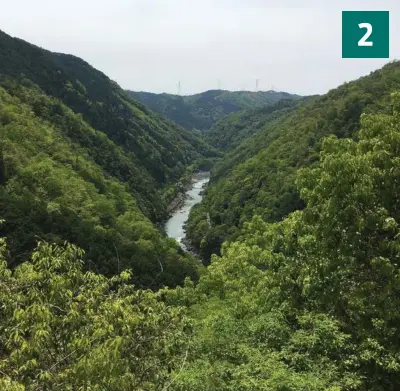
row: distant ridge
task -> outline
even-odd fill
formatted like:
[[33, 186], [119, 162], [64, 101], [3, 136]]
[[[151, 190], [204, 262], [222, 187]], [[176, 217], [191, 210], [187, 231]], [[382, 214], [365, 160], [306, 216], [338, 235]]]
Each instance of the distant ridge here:
[[184, 96], [165, 93], [157, 94], [156, 93], [128, 91], [130, 95], [153, 110], [164, 115], [185, 128], [189, 130], [198, 130], [202, 131], [210, 129], [218, 120], [232, 113], [245, 109], [258, 108], [274, 104], [283, 99], [297, 99], [301, 97], [298, 95], [270, 90], [253, 92], [249, 91], [210, 90], [197, 94]]

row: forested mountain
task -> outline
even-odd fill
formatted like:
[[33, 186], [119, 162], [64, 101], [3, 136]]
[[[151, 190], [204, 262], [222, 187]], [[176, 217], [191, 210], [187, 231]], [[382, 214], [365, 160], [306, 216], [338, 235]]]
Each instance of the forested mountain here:
[[213, 163], [218, 153], [194, 135], [140, 105], [104, 75], [76, 57], [51, 53], [0, 33], [0, 391], [12, 391], [160, 391], [396, 391], [400, 389], [400, 62], [393, 62], [366, 77], [345, 84], [321, 96], [293, 102], [285, 100], [269, 107], [233, 114], [213, 127], [206, 138], [225, 153], [212, 171], [212, 181], [203, 203], [193, 210], [188, 228], [193, 242], [209, 265], [205, 268], [152, 224], [165, 216], [167, 199], [174, 195], [179, 183], [198, 167]]
[[[324, 139], [318, 162], [314, 168], [304, 168], [297, 171], [297, 187], [306, 206], [304, 210], [295, 212], [281, 222], [267, 224], [257, 215], [246, 225], [239, 240], [224, 247], [222, 257], [214, 256], [206, 274], [195, 287], [191, 285], [171, 292], [173, 302], [187, 306], [195, 327], [188, 363], [176, 381], [176, 390], [204, 390], [343, 391], [394, 391], [400, 388], [399, 326], [400, 260], [399, 224], [400, 214], [400, 93], [392, 95], [393, 108], [387, 100], [386, 114], [368, 114], [361, 117], [359, 130], [352, 139], [330, 136]], [[396, 64], [385, 68], [381, 74], [383, 82], [397, 79]]]
[[[390, 92], [400, 88], [400, 63], [394, 62], [364, 78], [345, 84], [323, 96], [299, 103], [295, 110], [289, 110], [283, 115], [271, 120], [270, 116], [260, 116], [262, 130], [258, 130], [254, 136], [245, 140], [236, 148], [228, 152], [212, 171], [212, 182], [202, 203], [193, 209], [189, 218], [188, 233], [193, 243], [207, 260], [212, 253], [218, 252], [223, 241], [229, 238], [234, 239], [239, 235], [244, 222], [248, 221], [255, 215], [260, 215], [265, 221], [277, 221], [291, 212], [304, 207], [295, 184], [296, 171], [301, 167], [311, 166], [317, 162], [322, 138], [332, 133], [341, 138], [354, 136], [359, 127], [361, 113], [390, 112], [389, 96]], [[240, 124], [244, 129], [253, 126], [245, 121], [253, 121], [253, 115], [239, 117], [244, 121]], [[207, 223], [207, 214], [210, 215], [211, 229]], [[222, 146], [217, 138], [215, 145]]]
[[194, 135], [150, 111], [132, 99], [117, 85], [82, 60], [72, 56], [52, 53], [0, 32], [0, 214], [5, 221], [0, 230], [8, 239], [10, 264], [15, 265], [26, 259], [38, 240], [60, 243], [67, 240], [82, 247], [86, 252], [86, 266], [110, 276], [125, 268], [133, 269], [135, 282], [153, 287], [165, 284], [174, 285], [182, 281], [186, 275], [196, 276], [197, 264], [190, 256], [182, 253], [174, 241], [165, 238], [151, 223], [165, 218], [168, 198], [179, 178], [199, 160], [207, 156], [214, 156], [215, 152]]
[[[65, 390], [110, 391], [153, 390], [192, 391], [264, 391], [397, 391], [400, 387], [399, 329], [400, 281], [400, 197], [400, 93], [393, 94], [393, 108], [387, 105], [388, 114], [366, 115], [361, 117], [361, 128], [354, 139], [331, 136], [325, 139], [315, 167], [298, 170], [297, 185], [306, 207], [277, 223], [266, 223], [257, 215], [246, 225], [241, 239], [224, 247], [222, 257], [215, 256], [197, 284], [187, 280], [185, 286], [157, 292], [138, 290], [131, 285], [129, 271], [110, 279], [94, 273], [83, 273], [80, 265], [81, 252], [72, 246], [58, 247], [41, 244], [30, 260], [12, 271], [5, 264], [6, 248], [4, 240], [0, 239], [0, 389], [7, 391]], [[393, 66], [385, 68], [384, 73], [393, 72]]]
[[185, 128], [189, 130], [197, 129], [202, 131], [207, 130], [213, 126], [217, 121], [229, 114], [245, 109], [257, 108], [271, 105], [282, 99], [296, 99], [301, 98], [297, 95], [284, 92], [266, 91], [250, 92], [252, 91], [239, 91], [211, 90], [199, 94], [184, 96], [169, 94], [158, 94], [143, 92], [128, 91], [133, 97], [149, 107], [153, 110], [164, 115]]
[[[46, 51], [19, 39], [13, 38], [0, 31], [0, 74], [21, 80], [28, 79], [40, 87], [45, 93], [58, 99], [77, 113], [81, 114], [84, 120], [92, 127], [105, 133], [114, 144], [120, 147], [130, 165], [125, 161], [124, 168], [115, 161], [115, 157], [105, 152], [102, 147], [93, 148], [93, 143], [81, 135], [70, 132], [69, 137], [76, 141], [86, 143], [92, 153], [98, 153], [95, 160], [111, 174], [130, 184], [132, 190], [142, 197], [141, 205], [147, 207], [149, 215], [157, 218], [162, 212], [158, 207], [160, 201], [155, 190], [177, 180], [182, 174], [186, 165], [210, 151], [208, 147], [192, 134], [175, 125], [169, 121], [152, 113], [141, 104], [131, 99], [117, 84], [82, 60], [73, 56]], [[56, 116], [57, 107], [52, 110]], [[36, 106], [40, 111], [40, 101]]]
[[299, 103], [308, 97], [301, 100], [287, 99], [283, 99], [274, 104], [269, 105], [261, 108], [243, 110], [231, 114], [221, 119], [208, 131], [204, 133], [204, 139], [210, 144], [223, 151], [234, 149], [243, 141], [257, 133], [264, 128], [267, 123], [275, 121], [286, 115], [296, 107]]

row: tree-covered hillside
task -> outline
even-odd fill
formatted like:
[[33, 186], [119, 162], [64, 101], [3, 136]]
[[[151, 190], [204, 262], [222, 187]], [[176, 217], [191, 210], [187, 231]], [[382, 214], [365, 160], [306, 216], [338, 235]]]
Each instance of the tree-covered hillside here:
[[231, 150], [238, 146], [241, 142], [247, 139], [257, 133], [264, 128], [267, 123], [275, 121], [284, 116], [294, 109], [299, 103], [308, 98], [304, 98], [300, 100], [283, 99], [274, 104], [269, 105], [261, 108], [243, 110], [231, 114], [221, 119], [208, 131], [204, 132], [204, 139], [210, 144], [223, 151]]
[[143, 92], [128, 91], [133, 97], [149, 107], [153, 110], [164, 115], [185, 128], [189, 130], [197, 129], [202, 131], [210, 129], [217, 121], [229, 114], [245, 109], [257, 108], [271, 105], [282, 99], [296, 99], [301, 98], [297, 95], [291, 94], [285, 92], [267, 91], [260, 91], [256, 92], [246, 91], [238, 91], [234, 92], [222, 90], [211, 90], [199, 94], [184, 96], [162, 93], [164, 94], [158, 94]]
[[[124, 154], [123, 150], [107, 138], [105, 134], [91, 127], [77, 114], [57, 100], [44, 94], [38, 87], [27, 81], [18, 83], [13, 80], [3, 80], [0, 84], [1, 171], [0, 194], [1, 217], [6, 221], [0, 228], [0, 232], [7, 237], [10, 251], [8, 261], [11, 266], [17, 265], [29, 257], [30, 251], [34, 249], [38, 240], [61, 243], [67, 240], [86, 250], [86, 267], [108, 275], [113, 275], [119, 271], [128, 268], [133, 269], [133, 280], [150, 288], [165, 284], [173, 285], [183, 281], [186, 275], [196, 276], [197, 265], [192, 258], [180, 252], [174, 241], [163, 237], [139, 208], [137, 198], [112, 170], [119, 170], [124, 173], [140, 176], [140, 172]], [[157, 197], [146, 201], [156, 205]], [[130, 174], [130, 166], [137, 170]], [[103, 162], [103, 167], [96, 160]]]
[[132, 282], [153, 288], [166, 284], [172, 286], [182, 282], [187, 275], [197, 278], [198, 264], [190, 255], [183, 253], [175, 242], [165, 237], [153, 224], [167, 216], [167, 204], [180, 178], [206, 158], [216, 155], [215, 151], [194, 135], [161, 116], [154, 114], [131, 98], [117, 85], [82, 60], [72, 56], [52, 53], [0, 32], [0, 213], [5, 222], [0, 228], [0, 233], [8, 239], [8, 263], [14, 267], [27, 259], [39, 240], [60, 244], [67, 240], [85, 250], [85, 267], [111, 276], [126, 268], [133, 269]]
[[361, 115], [359, 131], [351, 138], [326, 137], [322, 143], [316, 166], [298, 170], [295, 181], [305, 205], [304, 211], [296, 211], [280, 222], [267, 223], [258, 215], [245, 224], [242, 237], [234, 243], [226, 244], [220, 257], [214, 255], [211, 263], [196, 285], [188, 279], [183, 287], [152, 292], [132, 288], [129, 271], [109, 279], [92, 272], [84, 273], [81, 268], [81, 252], [71, 245], [59, 247], [41, 243], [28, 262], [11, 271], [4, 261], [7, 256], [6, 242], [0, 240], [0, 388], [5, 391], [74, 390], [99, 391], [169, 390], [174, 391], [397, 391], [400, 387], [399, 327], [400, 321], [400, 228], [400, 93], [394, 93], [386, 108], [387, 114]]
[[[295, 210], [303, 208], [304, 204], [300, 198], [295, 183], [296, 171], [301, 167], [312, 166], [317, 161], [322, 138], [332, 133], [341, 138], [354, 136], [359, 127], [361, 113], [387, 112], [390, 110], [389, 93], [400, 88], [400, 63], [394, 62], [364, 78], [345, 84], [321, 97], [311, 99], [307, 102], [300, 102], [296, 108], [272, 121], [269, 116], [259, 118], [265, 122], [255, 135], [245, 140], [236, 148], [228, 152], [212, 172], [211, 184], [201, 204], [193, 209], [189, 218], [188, 233], [193, 243], [207, 260], [212, 253], [218, 252], [223, 241], [237, 237], [244, 223], [259, 214], [265, 221], [277, 221]], [[253, 116], [243, 116], [243, 128], [252, 127], [246, 121], [253, 121]], [[209, 213], [211, 228], [207, 222], [207, 214]]]
[[[20, 82], [27, 79], [39, 86], [45, 93], [58, 99], [76, 113], [80, 113], [85, 121], [92, 127], [105, 133], [121, 150], [125, 156], [124, 168], [109, 155], [87, 138], [70, 131], [69, 137], [81, 143], [97, 154], [96, 162], [102, 165], [104, 169], [130, 185], [132, 191], [137, 193], [142, 197], [140, 205], [151, 218], [160, 218], [163, 214], [158, 189], [177, 181], [184, 172], [186, 166], [204, 155], [214, 155], [210, 148], [194, 135], [175, 125], [171, 122], [151, 112], [142, 105], [129, 97], [127, 93], [105, 75], [82, 60], [74, 56], [49, 52], [16, 38], [11, 37], [0, 31], [0, 75], [14, 77]], [[35, 105], [41, 110], [40, 102]]]
[[235, 113], [217, 123], [205, 137], [224, 154], [212, 170], [212, 181], [201, 204], [193, 209], [188, 226], [190, 239], [209, 264], [206, 268], [153, 225], [165, 216], [167, 202], [193, 170], [213, 164], [220, 153], [186, 130], [137, 103], [107, 77], [76, 57], [51, 53], [0, 32], [0, 391], [399, 391], [400, 382], [400, 62], [390, 63], [381, 69], [320, 96], [294, 102], [283, 100], [268, 107]]

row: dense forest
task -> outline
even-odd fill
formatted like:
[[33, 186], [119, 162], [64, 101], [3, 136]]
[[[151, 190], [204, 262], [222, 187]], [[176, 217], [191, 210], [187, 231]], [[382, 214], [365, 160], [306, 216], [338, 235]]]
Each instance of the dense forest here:
[[145, 92], [128, 91], [131, 96], [144, 104], [153, 110], [167, 117], [188, 130], [208, 131], [219, 120], [230, 114], [246, 109], [254, 109], [272, 105], [284, 99], [291, 100], [299, 99], [300, 96], [284, 92], [270, 91], [259, 91], [255, 92], [247, 91], [242, 91], [211, 90], [198, 94], [183, 96], [164, 93], [160, 94]]
[[181, 179], [207, 157], [214, 157], [217, 153], [194, 135], [153, 113], [130, 98], [123, 90], [101, 73], [76, 57], [51, 53], [0, 32], [0, 212], [5, 222], [0, 228], [0, 233], [8, 238], [9, 262], [12, 267], [28, 259], [38, 240], [61, 244], [66, 240], [83, 248], [87, 267], [110, 276], [126, 268], [132, 269], [134, 282], [153, 288], [165, 284], [173, 286], [180, 282], [189, 274], [196, 279], [198, 264], [192, 257], [182, 252], [174, 241], [166, 238], [153, 224], [165, 218], [169, 201]]
[[288, 99], [282, 99], [276, 103], [259, 108], [244, 110], [231, 114], [221, 119], [213, 126], [209, 130], [204, 133], [204, 138], [208, 143], [225, 152], [233, 149], [241, 144], [241, 142], [256, 134], [264, 128], [267, 123], [272, 122], [286, 115], [293, 110], [303, 101], [311, 98], [309, 97], [300, 100]]
[[[213, 253], [219, 253], [222, 243], [226, 240], [234, 240], [240, 236], [243, 225], [255, 215], [259, 215], [266, 221], [271, 222], [278, 221], [292, 212], [304, 208], [304, 203], [295, 184], [296, 173], [299, 168], [313, 166], [318, 161], [323, 137], [333, 134], [340, 138], [355, 137], [359, 126], [361, 113], [387, 113], [392, 109], [389, 101], [391, 92], [400, 89], [400, 62], [394, 62], [367, 76], [353, 82], [347, 83], [320, 97], [312, 97], [298, 102], [294, 109], [284, 107], [269, 114], [259, 111], [228, 116], [229, 126], [219, 125], [210, 132], [210, 140], [226, 151], [223, 159], [213, 168], [211, 183], [201, 204], [194, 207], [189, 218], [188, 234], [193, 244], [207, 262]], [[232, 132], [239, 135], [248, 133], [251, 128], [254, 135], [237, 144]], [[211, 228], [207, 222], [207, 214], [210, 218]]]
[[[110, 174], [129, 184], [133, 192], [141, 198], [141, 207], [147, 208], [146, 213], [153, 218], [158, 218], [162, 216], [161, 199], [157, 197], [157, 190], [178, 180], [185, 171], [186, 166], [198, 158], [205, 156], [215, 156], [215, 152], [194, 135], [175, 125], [166, 119], [155, 114], [133, 99], [114, 82], [82, 60], [73, 56], [49, 52], [21, 40], [11, 37], [0, 31], [0, 74], [3, 78], [7, 76], [21, 82], [28, 80], [40, 88], [44, 93], [57, 99], [76, 113], [81, 114], [84, 121], [93, 128], [106, 134], [124, 156], [117, 157], [114, 152], [110, 151], [98, 141], [90, 140], [89, 136], [79, 131], [67, 128], [69, 138], [87, 147], [97, 163], [107, 170]], [[62, 110], [55, 107], [48, 113], [40, 111], [42, 107], [40, 102], [36, 102], [36, 116], [52, 116], [51, 120], [57, 119], [57, 110]], [[116, 161], [123, 159], [124, 163]]]
[[0, 387], [8, 391], [37, 390], [149, 390], [204, 391], [208, 390], [281, 391], [394, 391], [400, 388], [399, 330], [400, 258], [399, 230], [400, 190], [400, 94], [393, 94], [391, 114], [363, 114], [356, 139], [328, 136], [322, 143], [319, 162], [312, 168], [298, 170], [296, 183], [306, 206], [279, 222], [267, 223], [258, 215], [245, 225], [242, 239], [224, 246], [221, 257], [214, 255], [211, 263], [196, 285], [188, 278], [184, 286], [155, 292], [135, 289], [130, 283], [129, 271], [109, 279], [95, 273], [82, 271], [81, 251], [70, 245], [59, 247], [41, 243], [29, 261], [11, 271], [6, 265], [7, 251], [5, 243], [1, 241], [0, 330]]
[[[203, 140], [136, 102], [116, 84], [78, 58], [48, 52], [0, 32], [0, 390], [9, 391], [211, 391], [397, 391], [400, 387], [400, 283], [400, 63], [394, 62], [364, 78], [343, 85], [319, 97], [282, 102], [233, 114], [215, 124]], [[204, 267], [156, 227], [167, 214], [167, 203], [194, 170], [214, 164], [211, 183], [201, 204], [193, 209], [188, 227], [189, 234], [208, 266]]]

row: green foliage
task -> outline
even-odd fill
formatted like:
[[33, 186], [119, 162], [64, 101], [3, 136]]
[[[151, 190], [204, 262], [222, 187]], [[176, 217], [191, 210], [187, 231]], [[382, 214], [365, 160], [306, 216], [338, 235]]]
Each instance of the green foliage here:
[[212, 256], [212, 262], [196, 287], [189, 283], [170, 292], [168, 297], [171, 304], [187, 306], [194, 325], [194, 333], [188, 363], [175, 384], [176, 390], [275, 390], [394, 391], [400, 388], [399, 326], [400, 286], [399, 198], [400, 188], [400, 92], [393, 95], [393, 114], [362, 115], [358, 141], [331, 136], [323, 141], [320, 163], [316, 167], [300, 170], [297, 182], [307, 208], [295, 212], [281, 222], [267, 224], [258, 215], [245, 225], [241, 239], [236, 242], [223, 245], [222, 257]]
[[[286, 115], [294, 109], [300, 100], [284, 99], [274, 104], [271, 104], [264, 107], [250, 110], [243, 110], [239, 112], [231, 114], [226, 117], [221, 119], [208, 131], [204, 133], [204, 139], [215, 147], [221, 150], [230, 150], [235, 148], [244, 140], [259, 132], [265, 127], [267, 123], [277, 120]], [[304, 101], [310, 98], [304, 98], [300, 101]]]
[[[77, 390], [96, 391], [166, 390], [175, 391], [397, 391], [400, 387], [400, 312], [400, 93], [393, 93], [390, 104], [387, 92], [400, 86], [399, 62], [390, 64], [377, 73], [284, 112], [240, 114], [239, 122], [261, 117], [266, 127], [261, 129], [231, 122], [239, 131], [237, 138], [229, 136], [219, 123], [227, 147], [249, 134], [255, 134], [218, 163], [205, 202], [194, 209], [188, 227], [203, 257], [213, 253], [210, 264], [199, 276], [194, 259], [178, 250], [176, 243], [162, 236], [147, 216], [146, 191], [156, 191], [153, 201], [168, 202], [179, 186], [173, 179], [162, 182], [131, 144], [111, 139], [84, 114], [74, 112], [39, 83], [56, 61], [72, 75], [65, 85], [75, 98], [102, 92], [101, 85], [89, 87], [90, 67], [76, 66], [76, 59], [41, 52], [42, 71], [33, 64], [36, 86], [30, 80], [2, 78], [0, 88], [0, 231], [7, 239], [0, 237], [0, 389], [7, 391]], [[213, 164], [213, 151], [209, 150], [182, 162], [176, 173], [183, 186], [193, 170]], [[127, 101], [130, 108], [127, 117], [149, 120], [145, 111]], [[140, 184], [131, 183], [130, 169], [147, 169]], [[137, 288], [153, 288], [173, 284], [156, 292]], [[14, 42], [16, 54], [26, 43]], [[38, 238], [57, 244], [40, 241], [35, 251], [30, 253]], [[156, 147], [161, 162], [167, 156]], [[85, 252], [74, 245], [64, 243], [65, 238], [83, 248]], [[32, 56], [38, 55], [38, 48], [32, 48]]]
[[4, 260], [0, 257], [0, 386], [3, 391], [68, 390], [116, 390], [161, 390], [171, 382], [170, 372], [181, 366], [185, 358], [189, 325], [178, 308], [167, 307], [159, 295], [149, 291], [136, 290], [132, 285], [127, 285], [131, 273], [126, 272], [109, 279], [91, 272], [83, 273], [82, 268], [81, 251], [70, 245], [61, 247], [39, 244], [30, 261], [21, 265], [14, 271], [7, 269]]
[[252, 92], [248, 91], [239, 91], [233, 92], [222, 90], [211, 90], [199, 94], [183, 96], [168, 94], [157, 94], [145, 92], [141, 92], [127, 91], [130, 95], [150, 108], [154, 111], [166, 116], [178, 124], [189, 130], [197, 130], [204, 131], [210, 129], [219, 120], [229, 114], [245, 109], [257, 108], [272, 105], [282, 99], [298, 99], [299, 96], [283, 92], [267, 91]]
[[[21, 40], [11, 37], [0, 31], [0, 74], [17, 80], [17, 85], [23, 83], [32, 86], [32, 82], [40, 88], [46, 95], [57, 98], [57, 101], [40, 97], [27, 97], [36, 115], [49, 121], [57, 123], [72, 140], [91, 150], [92, 155], [104, 169], [124, 182], [129, 183], [133, 191], [140, 195], [143, 211], [151, 218], [159, 220], [165, 218], [165, 208], [157, 195], [158, 190], [175, 182], [184, 174], [185, 166], [204, 156], [216, 156], [216, 152], [211, 149], [195, 135], [154, 114], [133, 99], [114, 82], [82, 60], [74, 56], [48, 52]], [[60, 103], [69, 107], [73, 112], [81, 114], [81, 119], [92, 128], [105, 134], [107, 138], [86, 134], [87, 130], [69, 118], [65, 118], [65, 110]], [[13, 86], [13, 94], [22, 95], [17, 87]], [[25, 102], [24, 96], [19, 97]], [[110, 146], [110, 140], [115, 144]]]
[[[290, 110], [272, 121], [269, 116], [261, 117], [266, 122], [261, 130], [255, 129], [255, 135], [245, 140], [236, 148], [228, 152], [212, 171], [210, 184], [201, 205], [191, 213], [188, 226], [188, 237], [192, 239], [196, 248], [213, 250], [226, 239], [234, 240], [240, 235], [243, 224], [255, 215], [259, 215], [267, 221], [278, 221], [294, 210], [302, 209], [304, 205], [295, 184], [296, 173], [299, 168], [313, 166], [318, 161], [322, 138], [332, 133], [341, 138], [354, 136], [359, 127], [361, 113], [390, 112], [389, 93], [400, 88], [400, 63], [394, 62], [368, 76], [353, 82], [347, 83], [323, 96], [299, 103], [295, 110]], [[211, 227], [204, 226], [208, 213], [210, 217]], [[212, 252], [208, 251], [202, 255], [208, 260]], [[244, 127], [245, 133], [254, 125], [249, 124]], [[248, 121], [253, 122], [253, 116], [249, 114]], [[221, 122], [218, 129], [224, 129]]]
[[[85, 261], [87, 267], [108, 275], [115, 274], [126, 268], [133, 269], [133, 280], [143, 286], [154, 288], [164, 284], [171, 286], [181, 283], [188, 274], [196, 279], [198, 266], [193, 258], [180, 252], [174, 241], [163, 237], [139, 208], [133, 194], [140, 200], [139, 192], [129, 192], [130, 188], [119, 181], [120, 177], [115, 170], [129, 174], [130, 163], [125, 154], [103, 134], [93, 129], [59, 102], [44, 95], [36, 88], [28, 88], [12, 83], [5, 83], [8, 89], [0, 88], [0, 124], [2, 131], [2, 159], [5, 172], [5, 184], [0, 187], [0, 209], [6, 222], [0, 229], [1, 234], [7, 236], [11, 255], [10, 264], [15, 265], [27, 259], [38, 239], [60, 243], [67, 240], [80, 246], [86, 251]], [[92, 142], [102, 147], [103, 154], [90, 147]], [[55, 119], [50, 113], [56, 104], [59, 115]], [[36, 102], [40, 102], [41, 116], [35, 115]], [[156, 208], [158, 196], [153, 196], [147, 202], [153, 202]], [[115, 160], [108, 160], [108, 152]]]
[[[367, 389], [396, 389], [400, 385], [397, 331], [399, 320], [399, 269], [400, 246], [398, 185], [400, 170], [399, 160], [400, 142], [400, 94], [393, 95], [394, 115], [362, 115], [358, 142], [329, 138], [324, 141], [320, 167], [300, 172], [298, 180], [301, 192], [308, 205], [304, 213], [304, 222], [310, 226], [308, 237], [314, 236], [319, 262], [314, 262], [311, 270], [314, 275], [307, 285], [308, 295], [319, 302], [322, 308], [332, 310], [348, 324], [348, 328], [357, 336], [361, 370], [366, 378]], [[324, 284], [330, 285], [330, 294], [321, 285], [321, 276], [324, 276]]]

